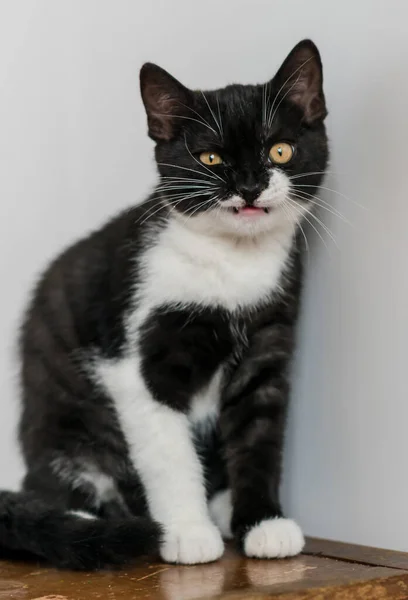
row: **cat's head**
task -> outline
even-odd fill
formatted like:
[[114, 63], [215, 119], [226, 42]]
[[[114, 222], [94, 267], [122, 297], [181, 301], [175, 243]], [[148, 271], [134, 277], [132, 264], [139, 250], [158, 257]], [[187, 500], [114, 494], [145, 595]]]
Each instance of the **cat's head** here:
[[230, 85], [220, 90], [204, 92], [189, 90], [160, 67], [149, 63], [142, 67], [140, 76], [142, 96], [148, 117], [149, 136], [156, 142], [156, 159], [161, 181], [156, 191], [157, 201], [166, 203], [188, 225], [240, 236], [255, 235], [289, 224], [293, 227], [313, 205], [313, 196], [323, 176], [328, 157], [327, 138], [323, 122], [327, 114], [322, 86], [322, 67], [319, 53], [312, 41], [304, 40], [292, 50], [272, 80], [263, 85]]

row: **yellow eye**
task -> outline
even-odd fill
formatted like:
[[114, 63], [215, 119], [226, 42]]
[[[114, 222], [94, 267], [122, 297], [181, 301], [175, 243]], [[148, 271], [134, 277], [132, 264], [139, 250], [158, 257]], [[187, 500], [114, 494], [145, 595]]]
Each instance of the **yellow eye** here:
[[218, 153], [212, 152], [202, 152], [199, 157], [201, 162], [206, 165], [212, 166], [222, 164], [223, 161], [221, 157]]
[[272, 162], [279, 164], [284, 164], [289, 162], [292, 158], [294, 153], [294, 149], [292, 145], [286, 142], [281, 142], [274, 144], [271, 148], [269, 152], [269, 156]]

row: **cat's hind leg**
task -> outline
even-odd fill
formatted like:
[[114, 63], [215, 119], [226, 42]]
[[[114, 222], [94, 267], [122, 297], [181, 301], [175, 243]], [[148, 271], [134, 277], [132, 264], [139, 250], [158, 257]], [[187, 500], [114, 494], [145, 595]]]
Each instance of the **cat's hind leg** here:
[[106, 518], [121, 518], [131, 516], [131, 512], [125, 502], [114, 478], [106, 473], [95, 464], [80, 455], [74, 459], [62, 454], [61, 455], [45, 456], [40, 460], [36, 461], [35, 466], [29, 469], [23, 483], [23, 489], [32, 492], [49, 504], [79, 516], [86, 514], [92, 516]]
[[225, 489], [215, 493], [209, 503], [209, 510], [212, 521], [217, 526], [221, 533], [223, 539], [228, 540], [233, 538], [231, 527], [232, 513], [231, 489]]

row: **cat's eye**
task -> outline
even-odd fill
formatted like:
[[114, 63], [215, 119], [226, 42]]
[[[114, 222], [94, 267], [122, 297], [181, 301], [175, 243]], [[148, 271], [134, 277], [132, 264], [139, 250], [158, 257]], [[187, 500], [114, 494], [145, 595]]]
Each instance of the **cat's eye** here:
[[201, 162], [206, 165], [212, 166], [222, 164], [223, 161], [221, 157], [218, 153], [212, 152], [202, 152], [199, 157]]
[[276, 164], [284, 164], [289, 162], [292, 158], [294, 153], [294, 149], [292, 145], [286, 142], [281, 142], [274, 144], [271, 148], [269, 152], [269, 156], [272, 162]]

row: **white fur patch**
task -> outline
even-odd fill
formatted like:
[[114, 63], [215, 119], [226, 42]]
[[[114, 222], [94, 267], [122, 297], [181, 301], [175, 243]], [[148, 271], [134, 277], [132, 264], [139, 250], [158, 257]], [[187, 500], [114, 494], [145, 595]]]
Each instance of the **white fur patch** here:
[[94, 493], [93, 500], [96, 508], [105, 502], [107, 502], [120, 495], [115, 482], [113, 478], [103, 473], [93, 464], [84, 460], [83, 464], [79, 465], [64, 457], [54, 458], [51, 464], [53, 470], [60, 478], [68, 483], [74, 489], [79, 489], [85, 484], [92, 486]]
[[199, 306], [220, 307], [233, 311], [239, 308], [254, 306], [266, 300], [277, 287], [292, 241], [293, 230], [287, 226], [273, 233], [263, 234], [256, 238], [233, 239], [201, 233], [187, 227], [177, 219], [172, 219], [158, 235], [154, 244], [146, 250], [142, 258], [142, 281], [136, 293], [138, 307], [137, 312], [129, 315], [131, 331], [144, 320], [150, 310], [165, 303], [172, 303], [182, 307], [193, 303]]
[[218, 530], [212, 523], [208, 524], [192, 523], [187, 522], [174, 527], [166, 528], [165, 535], [165, 539], [161, 549], [161, 557], [168, 563], [195, 564], [211, 562], [221, 557], [224, 551], [224, 545], [220, 534]]
[[118, 494], [115, 482], [112, 477], [106, 475], [96, 469], [94, 470], [84, 471], [77, 477], [78, 485], [83, 482], [90, 483], [94, 487], [96, 495], [100, 503], [110, 500]]
[[247, 557], [264, 558], [282, 558], [299, 554], [302, 550], [304, 546], [304, 537], [298, 525], [292, 519], [278, 518], [263, 521], [259, 524], [253, 527], [246, 535], [244, 541], [244, 551]]
[[227, 540], [234, 538], [231, 529], [232, 510], [231, 491], [232, 490], [228, 489], [220, 492], [216, 493], [209, 503], [209, 510], [212, 521], [219, 529], [223, 538]]
[[79, 510], [70, 510], [66, 513], [77, 517], [78, 517], [82, 519], [90, 520], [94, 520], [98, 518], [97, 516], [91, 513], [85, 511]]
[[194, 428], [205, 434], [206, 431], [214, 426], [219, 413], [219, 408], [221, 388], [223, 373], [222, 366], [215, 374], [207, 386], [194, 395], [191, 401], [190, 410], [188, 416]]
[[268, 188], [262, 192], [255, 202], [255, 206], [262, 207], [279, 207], [285, 202], [290, 190], [290, 180], [285, 173], [281, 170], [274, 168], [271, 175]]

